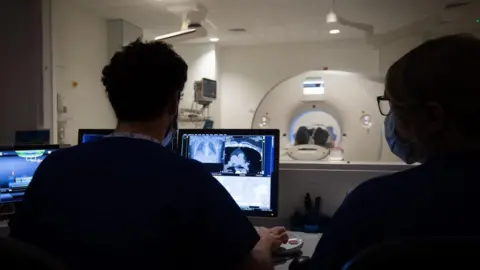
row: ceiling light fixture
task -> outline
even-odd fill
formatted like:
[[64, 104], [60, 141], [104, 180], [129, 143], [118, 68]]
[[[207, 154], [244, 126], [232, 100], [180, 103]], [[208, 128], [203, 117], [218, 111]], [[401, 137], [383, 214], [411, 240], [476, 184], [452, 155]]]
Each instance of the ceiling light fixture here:
[[338, 29], [333, 29], [328, 32], [331, 34], [339, 34], [340, 32], [340, 30]]
[[182, 24], [179, 31], [155, 37], [154, 39], [159, 41], [163, 41], [167, 42], [171, 44], [185, 41], [194, 39], [203, 38], [208, 36], [207, 30], [202, 26], [202, 22], [206, 20], [206, 18], [208, 11], [203, 5], [199, 4], [194, 4], [187, 6], [183, 5], [165, 6], [166, 10], [174, 14], [182, 15]]
[[332, 10], [327, 14], [326, 18], [326, 22], [330, 24], [330, 23], [334, 23], [338, 22], [338, 19], [336, 13]]
[[210, 41], [213, 42], [218, 42], [219, 40], [219, 38], [210, 38]]
[[154, 40], [164, 40], [179, 36], [182, 36], [197, 32], [197, 29], [193, 28], [189, 29], [188, 29], [175, 32], [159, 36], [155, 37]]

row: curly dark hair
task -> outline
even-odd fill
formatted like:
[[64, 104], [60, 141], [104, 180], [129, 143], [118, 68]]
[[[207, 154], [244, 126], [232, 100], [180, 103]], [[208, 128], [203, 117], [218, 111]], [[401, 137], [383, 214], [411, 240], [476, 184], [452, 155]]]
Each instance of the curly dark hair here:
[[163, 114], [176, 107], [176, 104], [171, 103], [179, 101], [187, 78], [187, 73], [188, 67], [184, 60], [174, 51], [171, 45], [159, 41], [147, 42], [136, 40], [115, 54], [108, 65], [104, 67], [103, 72], [102, 82], [105, 87], [111, 104], [118, 120], [122, 122], [142, 122], [155, 120]]

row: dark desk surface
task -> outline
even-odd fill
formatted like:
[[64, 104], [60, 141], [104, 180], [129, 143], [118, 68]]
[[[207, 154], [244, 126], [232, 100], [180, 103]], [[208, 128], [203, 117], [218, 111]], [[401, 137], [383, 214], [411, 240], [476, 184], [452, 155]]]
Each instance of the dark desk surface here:
[[0, 237], [7, 237], [9, 232], [8, 225], [8, 223], [3, 221], [0, 221]]
[[[298, 237], [303, 239], [304, 241], [304, 245], [302, 249], [304, 257], [305, 256], [312, 256], [316, 246], [321, 237], [321, 234], [308, 234], [300, 232], [289, 232], [291, 238], [292, 237]], [[0, 221], [0, 237], [7, 237], [9, 232], [8, 225], [8, 224], [9, 223]], [[275, 266], [275, 270], [288, 270], [288, 268], [290, 261], [281, 264], [279, 264]]]
[[[303, 256], [307, 256], [311, 257], [313, 254], [316, 246], [322, 235], [320, 234], [310, 234], [299, 232], [289, 232], [290, 237], [296, 237], [301, 238], [304, 240], [304, 244], [302, 248]], [[290, 260], [286, 262], [275, 266], [275, 270], [288, 270], [289, 265], [291, 261], [292, 260]]]

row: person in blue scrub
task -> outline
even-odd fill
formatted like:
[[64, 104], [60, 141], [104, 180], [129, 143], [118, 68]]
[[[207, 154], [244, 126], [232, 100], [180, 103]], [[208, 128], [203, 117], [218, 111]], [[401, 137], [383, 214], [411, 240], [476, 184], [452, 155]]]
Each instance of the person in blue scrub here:
[[346, 263], [368, 247], [385, 242], [393, 242], [440, 237], [480, 237], [480, 220], [476, 214], [480, 208], [480, 183], [479, 179], [480, 149], [480, 127], [478, 123], [480, 116], [480, 84], [478, 80], [480, 72], [480, 40], [470, 35], [452, 35], [428, 41], [408, 53], [390, 67], [387, 73], [385, 95], [378, 98], [379, 103], [386, 102], [389, 106], [380, 105], [381, 113], [386, 116], [385, 123], [385, 135], [392, 152], [406, 163], [421, 163], [405, 171], [369, 180], [357, 187], [346, 199], [334, 215], [331, 229], [324, 234], [318, 244], [311, 261], [312, 269], [320, 270], [331, 269], [341, 269]]
[[180, 157], [167, 148], [175, 131], [179, 104], [187, 77], [187, 64], [170, 46], [162, 42], [149, 42], [135, 41], [115, 54], [103, 71], [102, 81], [118, 122], [115, 132], [101, 140], [57, 151], [44, 160], [37, 170], [25, 195], [25, 200], [10, 223], [11, 237], [38, 246], [64, 262], [71, 269], [272, 269], [271, 250], [287, 240], [285, 229], [279, 228], [256, 230], [221, 184], [198, 162]]

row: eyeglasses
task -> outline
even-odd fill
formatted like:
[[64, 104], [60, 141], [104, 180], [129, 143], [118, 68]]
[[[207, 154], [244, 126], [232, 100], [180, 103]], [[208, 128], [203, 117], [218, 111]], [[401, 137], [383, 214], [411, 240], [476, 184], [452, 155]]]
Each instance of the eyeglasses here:
[[380, 113], [382, 114], [380, 115], [387, 116], [390, 112], [390, 104], [389, 99], [384, 96], [378, 96], [377, 99], [377, 101]]

